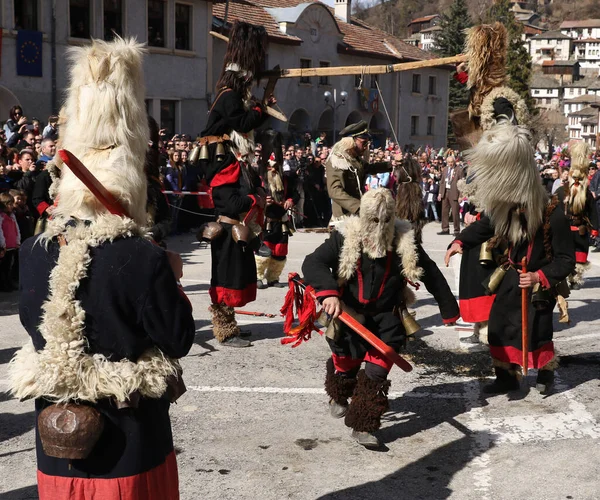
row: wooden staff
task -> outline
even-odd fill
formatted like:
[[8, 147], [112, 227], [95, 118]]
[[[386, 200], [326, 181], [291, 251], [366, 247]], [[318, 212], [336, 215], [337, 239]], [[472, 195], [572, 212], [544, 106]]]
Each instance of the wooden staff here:
[[247, 311], [236, 309], [234, 310], [235, 314], [246, 315], [257, 317], [262, 317], [273, 318], [277, 317], [274, 314], [261, 312]]
[[[529, 342], [528, 327], [528, 306], [529, 302], [528, 297], [528, 288], [522, 288], [522, 362], [523, 372], [526, 376], [528, 372], [528, 357], [529, 351], [528, 346]], [[527, 258], [524, 256], [521, 262], [523, 274], [527, 273]]]

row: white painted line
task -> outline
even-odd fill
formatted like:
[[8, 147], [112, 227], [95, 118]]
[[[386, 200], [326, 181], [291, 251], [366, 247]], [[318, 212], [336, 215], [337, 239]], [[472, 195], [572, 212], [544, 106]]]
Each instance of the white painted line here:
[[[274, 394], [306, 394], [325, 395], [324, 389], [320, 388], [292, 388], [270, 387], [246, 387], [224, 386], [193, 386], [187, 385], [187, 389], [197, 392], [245, 393]], [[415, 392], [408, 392], [392, 391], [388, 395], [394, 399], [404, 397], [442, 399], [465, 399], [465, 395], [458, 393]]]
[[553, 339], [554, 342], [564, 342], [578, 340], [586, 340], [594, 338], [600, 338], [600, 332], [598, 333], [583, 334], [581, 335], [567, 336]]

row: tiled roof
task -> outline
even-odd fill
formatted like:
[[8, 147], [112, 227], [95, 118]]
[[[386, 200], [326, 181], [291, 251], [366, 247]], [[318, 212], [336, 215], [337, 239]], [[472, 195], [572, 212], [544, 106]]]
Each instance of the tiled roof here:
[[591, 107], [587, 107], [575, 112], [569, 113], [569, 116], [597, 116], [598, 114], [598, 110]]
[[555, 31], [548, 31], [544, 33], [539, 34], [533, 37], [534, 40], [541, 39], [572, 39], [572, 38], [568, 36], [557, 30], [553, 30]]
[[544, 74], [535, 73], [532, 78], [530, 85], [530, 88], [535, 89], [535, 88], [544, 89], [552, 89], [561, 87], [559, 83], [556, 79], [542, 75]]
[[575, 66], [578, 62], [579, 61], [571, 60], [546, 60], [542, 62], [542, 66]]
[[600, 42], [600, 39], [588, 38], [584, 38], [586, 39], [581, 39], [573, 40], [573, 43], [595, 43]]
[[535, 26], [530, 25], [525, 23], [524, 25], [523, 23], [523, 30], [524, 34], [538, 34], [543, 33], [546, 29]]
[[[421, 50], [377, 28], [371, 26], [353, 17], [350, 23], [346, 23], [336, 18], [338, 26], [343, 35], [343, 43], [340, 47], [340, 53], [359, 54], [393, 60], [423, 60], [435, 58], [432, 54]], [[268, 12], [265, 8], [286, 8], [295, 7], [301, 4], [320, 3], [316, 1], [304, 0], [230, 0], [228, 23], [238, 19], [255, 24], [264, 25], [271, 41], [285, 43], [301, 43], [301, 39], [295, 36], [286, 34], [281, 31], [277, 22]], [[224, 18], [225, 3], [214, 3], [213, 8], [213, 16], [221, 20]], [[320, 4], [334, 15], [334, 9], [322, 3]]]
[[582, 88], [587, 88], [589, 87], [598, 81], [597, 77], [588, 76], [573, 82], [566, 84], [565, 87]]
[[585, 20], [565, 21], [560, 25], [560, 29], [583, 28], [596, 28], [600, 27], [600, 19], [589, 19]]
[[564, 104], [582, 103], [587, 104], [600, 104], [600, 97], [592, 94], [587, 94], [579, 96], [573, 98], [569, 98], [565, 99]]
[[439, 14], [435, 14], [433, 15], [425, 16], [411, 20], [411, 21], [408, 26], [412, 25], [413, 24], [428, 22], [436, 17], [440, 17]]

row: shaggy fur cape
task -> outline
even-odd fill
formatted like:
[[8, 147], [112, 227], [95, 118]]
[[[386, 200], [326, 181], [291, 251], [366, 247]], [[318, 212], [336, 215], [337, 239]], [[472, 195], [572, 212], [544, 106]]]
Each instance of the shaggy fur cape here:
[[590, 147], [585, 142], [581, 141], [574, 144], [571, 148], [571, 164], [569, 172], [569, 191], [564, 201], [565, 205], [570, 204], [572, 215], [581, 215], [585, 209], [588, 184], [588, 176]]
[[113, 397], [120, 401], [126, 401], [133, 392], [138, 391], [144, 397], [159, 398], [166, 392], [168, 376], [177, 376], [181, 370], [177, 361], [167, 357], [157, 348], [149, 349], [135, 362], [124, 359], [120, 361], [111, 361], [103, 355], [86, 353], [87, 341], [85, 337], [85, 313], [76, 297], [81, 280], [85, 278], [91, 259], [89, 250], [123, 237], [143, 237], [143, 231], [133, 220], [112, 215], [99, 216], [89, 225], [82, 223], [72, 226], [66, 226], [56, 219], [49, 222], [44, 236], [51, 238], [62, 237], [68, 244], [61, 246], [58, 261], [51, 273], [49, 283], [49, 297], [42, 307], [43, 313], [39, 330], [47, 344], [41, 351], [36, 351], [31, 341], [15, 355], [8, 368], [13, 393], [21, 399], [42, 397], [55, 402], [82, 401], [95, 402], [100, 399]]
[[398, 169], [398, 189], [396, 199], [396, 206], [395, 213], [398, 218], [407, 220], [411, 222], [414, 228], [416, 241], [422, 243], [422, 229], [426, 223], [421, 184], [421, 170], [418, 162], [413, 158], [407, 158], [402, 162], [402, 167]]
[[526, 127], [513, 125], [509, 123], [501, 123], [484, 132], [480, 141], [476, 146], [465, 152], [465, 156], [470, 165], [470, 173], [474, 176], [480, 205], [490, 218], [495, 230], [496, 236], [506, 239], [515, 245], [526, 239], [531, 241], [542, 224], [544, 213], [548, 200], [547, 192], [543, 186], [536, 166], [530, 133]]
[[[144, 101], [145, 93], [142, 59], [144, 52], [143, 46], [132, 40], [124, 40], [118, 37], [112, 42], [94, 40], [90, 46], [70, 48], [68, 53], [71, 62], [69, 87], [66, 102], [61, 111], [64, 123], [61, 127], [61, 147], [70, 151], [82, 162], [107, 190], [115, 196], [130, 217], [140, 225], [146, 224], [146, 208], [147, 184], [144, 166], [149, 137], [147, 115]], [[106, 210], [95, 197], [68, 168], [63, 170], [58, 191], [60, 202], [54, 213], [54, 217], [75, 218], [91, 220]]]

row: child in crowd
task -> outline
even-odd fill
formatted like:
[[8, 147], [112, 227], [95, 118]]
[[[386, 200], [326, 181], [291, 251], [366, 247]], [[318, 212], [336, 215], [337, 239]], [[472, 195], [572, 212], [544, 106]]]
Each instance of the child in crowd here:
[[34, 235], [35, 223], [35, 219], [27, 203], [28, 199], [24, 190], [11, 189], [9, 193], [14, 199], [14, 214], [16, 218], [20, 233], [22, 242]]
[[14, 207], [14, 197], [9, 193], [0, 193], [0, 291], [10, 292], [18, 288], [18, 248], [20, 247], [21, 239], [19, 228], [13, 211]]

